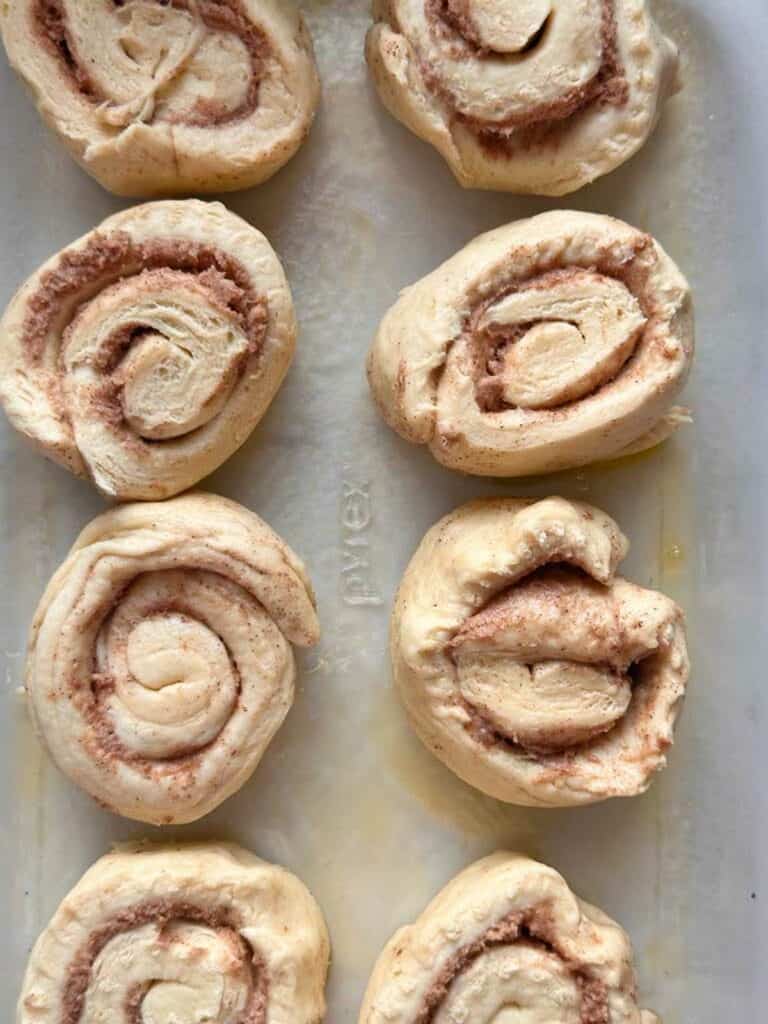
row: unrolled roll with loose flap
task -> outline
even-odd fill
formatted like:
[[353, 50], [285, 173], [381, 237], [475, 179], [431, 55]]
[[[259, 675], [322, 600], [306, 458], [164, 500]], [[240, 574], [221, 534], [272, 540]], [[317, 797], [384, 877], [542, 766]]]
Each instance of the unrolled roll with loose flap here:
[[644, 589], [615, 575], [629, 545], [616, 524], [600, 510], [585, 504], [554, 498], [480, 500], [461, 507], [426, 533], [404, 576], [392, 615], [391, 648], [395, 682], [411, 721], [426, 746], [466, 782], [499, 799], [520, 805], [549, 806], [577, 805], [642, 793], [665, 762], [689, 673], [683, 613], [673, 601], [658, 592]]

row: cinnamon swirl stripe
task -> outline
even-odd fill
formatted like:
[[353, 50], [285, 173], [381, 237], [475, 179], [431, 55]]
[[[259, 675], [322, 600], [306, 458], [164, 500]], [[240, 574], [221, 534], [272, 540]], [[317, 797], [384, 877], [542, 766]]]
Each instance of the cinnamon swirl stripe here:
[[479, 861], [464, 870], [436, 896], [415, 923], [399, 930], [384, 949], [371, 976], [358, 1024], [452, 1024], [471, 1020], [479, 1024], [506, 1019], [564, 1024], [661, 1024], [655, 1014], [638, 1007], [631, 941], [622, 929], [602, 912], [575, 896], [557, 871], [522, 856], [499, 853]]
[[319, 83], [308, 29], [295, 8], [276, 0], [68, 0], [18, 0], [0, 7], [2, 33], [9, 60], [33, 93], [41, 115], [80, 164], [108, 190], [127, 196], [149, 196], [232, 190], [249, 187], [267, 179], [292, 157], [309, 131], [319, 100]]
[[645, 0], [527, 0], [510, 4], [507, 0], [374, 0], [375, 23], [367, 38], [367, 58], [381, 98], [392, 114], [441, 153], [460, 183], [466, 187], [560, 196], [572, 192], [622, 164], [642, 146], [655, 126], [663, 102], [677, 86], [678, 49], [657, 28]]
[[549, 472], [625, 455], [660, 443], [686, 418], [686, 411], [672, 406], [687, 377], [694, 350], [692, 305], [688, 283], [655, 239], [611, 217], [562, 211], [548, 213], [483, 234], [427, 277], [406, 290], [382, 322], [368, 360], [371, 389], [388, 423], [407, 440], [428, 446], [434, 457], [445, 466], [478, 475], [517, 476]]
[[128, 845], [98, 860], [63, 901], [32, 951], [21, 991], [17, 1019], [20, 1024], [79, 1024], [97, 1020], [120, 1024], [205, 1021], [214, 1024], [318, 1024], [325, 1011], [324, 989], [329, 957], [329, 942], [321, 911], [300, 879], [232, 844], [199, 843], [179, 846]]
[[263, 235], [221, 205], [191, 200], [151, 203], [119, 213], [45, 263], [15, 295], [0, 324], [0, 399], [13, 425], [54, 460], [80, 476], [89, 477], [106, 496], [124, 500], [164, 498], [188, 488], [218, 467], [245, 441], [264, 414], [288, 371], [295, 350], [296, 324], [289, 287], [278, 258]]
[[212, 495], [194, 494], [163, 503], [122, 506], [97, 518], [83, 531], [65, 562], [53, 577], [37, 609], [31, 632], [26, 677], [29, 706], [38, 731], [60, 769], [107, 808], [128, 817], [157, 824], [185, 823], [202, 817], [240, 788], [251, 775], [294, 701], [295, 664], [291, 645], [312, 646], [320, 635], [313, 593], [302, 562], [260, 518], [235, 503]]
[[500, 800], [522, 805], [568, 806], [643, 793], [665, 762], [689, 673], [683, 613], [669, 598], [630, 583], [615, 574], [629, 547], [614, 521], [594, 507], [555, 498], [540, 501], [507, 499], [479, 501], [465, 505], [439, 522], [423, 539], [403, 578], [392, 616], [391, 649], [395, 681], [412, 723], [425, 745], [463, 780]]

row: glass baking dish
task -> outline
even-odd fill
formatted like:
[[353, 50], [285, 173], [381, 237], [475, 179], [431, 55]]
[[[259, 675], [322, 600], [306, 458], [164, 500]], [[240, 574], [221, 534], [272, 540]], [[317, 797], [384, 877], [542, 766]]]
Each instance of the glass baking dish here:
[[[294, 870], [308, 883], [327, 915], [334, 948], [328, 1021], [353, 1023], [373, 961], [394, 928], [412, 919], [448, 878], [477, 856], [504, 847], [528, 852], [562, 870], [575, 890], [624, 924], [636, 946], [643, 1005], [655, 1007], [667, 1023], [762, 1019], [768, 996], [763, 870], [768, 852], [764, 772], [767, 561], [760, 537], [767, 521], [766, 184], [768, 180], [768, 10], [762, 0], [666, 0], [656, 5], [659, 18], [683, 49], [686, 90], [669, 104], [657, 133], [639, 156], [600, 183], [560, 202], [460, 191], [439, 157], [385, 114], [367, 81], [362, 52], [369, 5], [362, 0], [314, 0], [306, 5], [324, 81], [324, 108], [305, 148], [270, 184], [224, 200], [268, 235], [286, 264], [301, 321], [300, 352], [287, 383], [249, 444], [203, 486], [257, 510], [306, 559], [317, 587], [324, 633], [320, 647], [303, 657], [296, 706], [249, 785], [205, 821], [161, 835], [230, 838]], [[386, 648], [389, 607], [402, 571], [425, 530], [450, 508], [475, 495], [553, 493], [591, 500], [615, 516], [633, 543], [625, 574], [677, 598], [687, 608], [694, 672], [670, 767], [643, 798], [575, 810], [535, 811], [506, 807], [467, 788], [430, 756], [410, 732], [390, 687]], [[621, 463], [519, 483], [455, 476], [394, 436], [379, 419], [368, 396], [362, 363], [376, 325], [403, 286], [416, 280], [484, 229], [560, 205], [614, 214], [656, 235], [693, 282], [698, 324], [698, 362], [685, 396], [696, 421], [659, 450]], [[58, 773], [35, 740], [20, 696], [26, 633], [41, 591], [82, 525], [104, 506], [94, 492], [35, 453], [0, 421], [3, 713], [0, 717], [4, 887], [11, 926], [4, 938], [2, 1012], [10, 1018], [30, 944], [83, 870], [115, 841], [162, 833], [103, 812]], [[123, 206], [83, 174], [39, 122], [31, 104], [3, 60], [0, 75], [3, 102], [0, 297], [5, 304], [18, 284], [51, 253]]]

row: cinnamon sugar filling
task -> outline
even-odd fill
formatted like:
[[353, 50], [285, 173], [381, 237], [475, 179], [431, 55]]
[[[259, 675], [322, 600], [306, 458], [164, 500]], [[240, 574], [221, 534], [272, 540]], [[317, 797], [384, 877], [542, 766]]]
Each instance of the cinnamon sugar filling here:
[[[81, 706], [83, 715], [91, 730], [87, 742], [91, 756], [99, 762], [119, 760], [141, 770], [148, 776], [158, 771], [167, 776], [185, 776], [193, 774], [197, 759], [219, 742], [225, 723], [220, 732], [206, 743], [196, 747], [181, 747], [168, 751], [164, 756], [148, 757], [129, 750], [118, 737], [115, 729], [104, 709], [104, 698], [115, 692], [116, 681], [96, 664], [90, 674], [90, 685], [82, 686], [74, 679], [71, 687], [72, 699]], [[185, 603], [181, 594], [172, 602], [165, 602], [143, 610], [144, 618], [174, 614], [179, 614], [210, 629], [210, 625]], [[218, 632], [217, 636], [227, 652], [231, 671], [235, 680], [235, 692], [230, 713], [230, 718], [241, 700], [242, 678], [231, 652]], [[112, 609], [118, 605], [121, 595], [112, 601]], [[109, 613], [102, 622], [101, 629], [105, 627], [109, 618]]]
[[[539, 761], [550, 763], [566, 763], [578, 755], [586, 752], [611, 729], [584, 742], [558, 745], [558, 730], [554, 729], [547, 735], [551, 742], [547, 747], [517, 742], [499, 731], [475, 706], [462, 697], [458, 702], [469, 718], [464, 724], [465, 731], [478, 743], [486, 749], [497, 747], [503, 747], [518, 753], [522, 752]], [[562, 731], [564, 735], [568, 735], [568, 729], [565, 725]]]
[[628, 371], [640, 346], [654, 344], [664, 322], [663, 315], [648, 286], [649, 268], [637, 258], [653, 250], [653, 241], [650, 236], [642, 235], [635, 245], [633, 258], [621, 264], [607, 252], [595, 260], [580, 266], [571, 263], [565, 268], [556, 260], [539, 264], [533, 276], [516, 279], [500, 287], [490, 295], [477, 295], [470, 299], [471, 311], [465, 318], [462, 335], [471, 354], [470, 374], [475, 384], [475, 399], [482, 412], [497, 413], [516, 408], [503, 400], [503, 383], [500, 377], [504, 364], [504, 353], [538, 323], [534, 322], [506, 327], [490, 327], [482, 329], [478, 326], [488, 310], [510, 295], [520, 291], [538, 289], [545, 291], [563, 282], [577, 278], [585, 272], [611, 278], [622, 283], [637, 301], [647, 322], [624, 362], [610, 379], [600, 381], [591, 393], [556, 406], [529, 410], [532, 417], [556, 419], [568, 414], [571, 409], [588, 400]]
[[[586, 754], [620, 724], [615, 722], [589, 739], [574, 743], [560, 742], [560, 734], [565, 740], [571, 732], [567, 722], [560, 731], [556, 727], [547, 733], [546, 745], [529, 744], [513, 739], [502, 731], [476, 706], [460, 694], [455, 699], [456, 706], [460, 707], [467, 717], [463, 727], [473, 740], [485, 748], [502, 747], [517, 754], [523, 753], [551, 767], [566, 766], [575, 758]], [[633, 689], [643, 685], [643, 664], [659, 656], [658, 650], [652, 650], [624, 668], [622, 674], [627, 678]], [[564, 564], [560, 567], [550, 563], [531, 573], [525, 579], [561, 571], [580, 573], [578, 569], [571, 565]], [[606, 662], [589, 662], [589, 667], [617, 672], [617, 663]], [[591, 627], [590, 632], [594, 641], [606, 641], [606, 635], [596, 627]], [[450, 660], [456, 666], [454, 646], [453, 641], [447, 653]], [[505, 591], [491, 599], [490, 605], [503, 602]], [[618, 651], [621, 647], [622, 635], [617, 633], [615, 644]], [[527, 664], [527, 668], [532, 669], [535, 664]]]
[[[500, 747], [518, 755], [522, 753], [553, 769], [561, 768], [566, 775], [576, 758], [588, 755], [610, 730], [585, 742], [560, 749], [548, 749], [523, 745], [502, 733], [484, 716], [480, 710], [464, 698], [460, 697], [455, 700], [457, 705], [468, 715], [463, 727], [472, 739], [487, 749]], [[630, 666], [628, 673], [633, 683], [633, 689], [643, 685], [642, 672], [644, 663], [658, 658], [658, 653], [652, 653]], [[660, 737], [654, 741], [660, 751], [667, 748], [671, 741]]]
[[[619, 53], [618, 32], [614, 0], [603, 0], [602, 15], [602, 60], [596, 75], [589, 82], [569, 90], [556, 100], [532, 107], [523, 113], [492, 121], [463, 113], [457, 109], [454, 96], [442, 78], [439, 66], [426, 60], [421, 60], [421, 71], [427, 87], [445, 103], [455, 121], [476, 135], [480, 143], [491, 154], [508, 155], [516, 149], [556, 143], [565, 128], [564, 122], [594, 105], [624, 106], [629, 100], [629, 86]], [[504, 58], [483, 44], [474, 25], [468, 0], [425, 0], [425, 7], [433, 31], [442, 41], [449, 40], [454, 44], [453, 55], [457, 58], [479, 60]], [[531, 52], [545, 40], [553, 13], [520, 53]]]
[[[92, 969], [97, 958], [111, 940], [120, 934], [154, 923], [162, 929], [175, 921], [205, 926], [220, 932], [222, 940], [229, 942], [236, 953], [241, 966], [249, 965], [252, 981], [252, 989], [248, 1003], [237, 1024], [265, 1024], [268, 1004], [269, 982], [265, 962], [239, 934], [241, 924], [231, 911], [222, 907], [204, 908], [180, 899], [165, 897], [139, 903], [116, 914], [108, 924], [92, 932], [85, 944], [76, 952], [69, 966], [61, 1002], [61, 1024], [78, 1024], [83, 1014]], [[126, 1024], [138, 1024], [141, 1020], [141, 1003], [151, 983], [135, 985], [127, 996], [124, 1009]]]
[[607, 998], [607, 988], [602, 981], [590, 977], [584, 966], [572, 962], [557, 949], [548, 907], [542, 905], [526, 911], [514, 912], [501, 919], [478, 939], [459, 949], [447, 962], [428, 989], [421, 1009], [412, 1024], [432, 1024], [453, 983], [465, 969], [490, 949], [520, 942], [538, 946], [561, 959], [572, 974], [581, 992], [581, 1024], [611, 1024]]
[[97, 102], [103, 99], [98, 93], [86, 70], [77, 59], [72, 42], [66, 27], [63, 8], [61, 0], [39, 0], [32, 12], [34, 23], [41, 41], [52, 54], [63, 63], [67, 71], [72, 78], [78, 90], [89, 99]]
[[152, 270], [171, 269], [194, 275], [209, 291], [219, 304], [227, 306], [237, 317], [249, 340], [253, 355], [261, 349], [268, 323], [267, 301], [256, 293], [248, 273], [240, 262], [222, 249], [190, 240], [159, 238], [137, 243], [127, 232], [115, 231], [108, 235], [96, 232], [84, 247], [63, 251], [54, 268], [43, 273], [36, 293], [29, 299], [22, 340], [31, 362], [39, 362], [45, 350], [47, 338], [60, 316], [62, 306], [77, 298], [80, 293], [97, 285], [101, 288], [120, 280]]
[[[498, 56], [493, 49], [483, 43], [471, 11], [471, 0], [426, 0], [426, 14], [433, 19], [434, 30], [444, 39], [454, 41], [459, 55], [468, 49], [479, 57]], [[547, 31], [552, 15], [545, 19], [541, 27], [515, 55], [519, 55], [533, 50], [539, 45]]]
[[[246, 96], [236, 109], [230, 110], [214, 99], [199, 98], [192, 109], [184, 115], [176, 114], [164, 119], [170, 123], [179, 123], [195, 127], [219, 126], [248, 117], [258, 107], [260, 84], [270, 49], [266, 36], [249, 18], [239, 0], [197, 0], [195, 8], [206, 28], [212, 32], [227, 33], [237, 36], [246, 48], [251, 62], [251, 73]], [[32, 12], [33, 22], [41, 42], [63, 65], [79, 92], [95, 104], [109, 100], [97, 87], [77, 52], [76, 45], [68, 26], [63, 0], [38, 0]], [[156, 0], [158, 5], [187, 11], [193, 9], [190, 0]], [[111, 0], [115, 8], [124, 7], [124, 0]]]
[[[137, 244], [126, 232], [116, 231], [108, 235], [96, 233], [84, 247], [64, 251], [54, 267], [43, 274], [35, 294], [29, 299], [22, 340], [27, 359], [34, 364], [42, 361], [49, 335], [58, 329], [64, 340], [58, 355], [61, 360], [68, 331], [85, 299], [63, 325], [59, 324], [62, 312], [84, 293], [100, 290], [127, 278], [146, 282], [148, 290], [163, 284], [163, 274], [188, 275], [206, 292], [212, 305], [234, 317], [248, 340], [248, 348], [228, 379], [221, 382], [218, 394], [242, 375], [248, 362], [261, 351], [267, 330], [269, 314], [267, 301], [255, 291], [248, 273], [239, 261], [220, 248], [187, 240], [159, 238]], [[123, 327], [108, 338], [94, 368], [104, 374], [104, 379], [91, 389], [89, 399], [94, 415], [114, 431], [122, 434], [126, 443], [139, 446], [156, 443], [135, 437], [125, 421], [122, 405], [122, 381], [119, 371], [120, 360], [130, 346], [145, 330], [143, 324], [135, 323]], [[61, 380], [52, 375], [47, 385], [51, 401], [67, 421], [67, 404], [61, 393]]]

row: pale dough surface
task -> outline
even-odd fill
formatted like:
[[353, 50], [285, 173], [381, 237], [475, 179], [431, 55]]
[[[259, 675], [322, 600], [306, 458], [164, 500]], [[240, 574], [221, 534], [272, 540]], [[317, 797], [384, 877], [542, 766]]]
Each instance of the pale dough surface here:
[[374, 22], [367, 39], [367, 59], [381, 99], [392, 114], [440, 152], [463, 187], [557, 196], [568, 194], [623, 164], [642, 146], [654, 128], [665, 99], [677, 89], [677, 47], [659, 31], [645, 0], [528, 0], [512, 4], [498, 0], [374, 0]]
[[218, 203], [172, 200], [143, 205], [118, 213], [47, 261], [14, 295], [0, 323], [0, 400], [12, 424], [50, 458], [93, 482], [108, 498], [159, 500], [187, 489], [217, 468], [246, 441], [275, 396], [293, 360], [297, 327], [289, 285], [277, 255], [263, 234]]
[[512, 477], [551, 472], [621, 456], [658, 444], [687, 419], [687, 411], [672, 405], [687, 378], [694, 354], [694, 325], [690, 289], [680, 270], [653, 238], [612, 217], [572, 211], [553, 211], [482, 234], [425, 278], [406, 289], [382, 321], [368, 357], [368, 375], [373, 395], [388, 424], [410, 442], [427, 445], [435, 458], [447, 467], [478, 475]]
[[551, 807], [588, 804], [612, 797], [627, 797], [644, 792], [665, 763], [689, 673], [683, 613], [669, 598], [625, 581], [615, 573], [629, 546], [614, 521], [593, 506], [557, 498], [541, 500], [505, 499], [473, 501], [448, 515], [427, 533], [404, 574], [392, 615], [391, 650], [395, 682], [413, 726], [425, 745], [464, 781], [497, 798], [515, 804]]
[[230, 843], [195, 843], [179, 845], [128, 844], [97, 860], [66, 897], [32, 950], [18, 1005], [17, 1024], [94, 1024], [98, 1021], [155, 1024], [202, 1021], [228, 1024], [318, 1024], [325, 1011], [324, 989], [329, 959], [329, 940], [321, 911], [307, 888], [293, 875]]
[[[295, 5], [285, 0], [196, 0], [168, 5], [155, 0], [134, 0], [118, 5], [110, 0], [15, 0], [0, 6], [3, 39], [10, 63], [29, 87], [42, 117], [80, 164], [108, 190], [123, 196], [148, 197], [235, 190], [251, 187], [269, 178], [294, 155], [309, 131], [318, 105], [320, 88], [309, 32]], [[42, 7], [55, 10], [42, 26], [37, 13]]]
[[446, 885], [414, 923], [397, 931], [383, 951], [371, 976], [358, 1024], [491, 1024], [596, 1024], [610, 1019], [610, 1024], [661, 1024], [655, 1014], [638, 1007], [631, 943], [623, 929], [599, 910], [575, 896], [558, 872], [529, 858], [508, 853], [497, 853], [472, 864]]
[[285, 543], [255, 514], [227, 499], [199, 492], [165, 502], [124, 505], [95, 519], [81, 534], [65, 562], [51, 580], [37, 610], [31, 632], [25, 680], [29, 704], [37, 730], [61, 771], [115, 813], [160, 825], [193, 821], [210, 812], [247, 781], [292, 705], [296, 672], [292, 646], [309, 647], [319, 639], [314, 593], [303, 565]]

